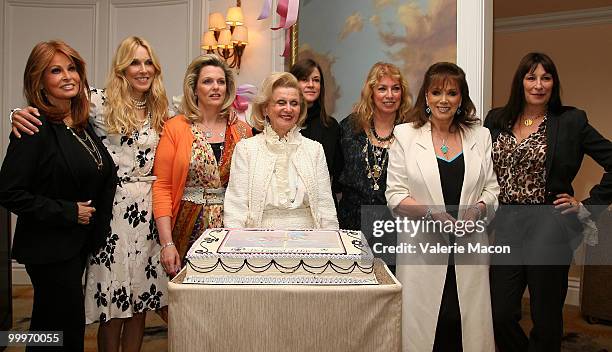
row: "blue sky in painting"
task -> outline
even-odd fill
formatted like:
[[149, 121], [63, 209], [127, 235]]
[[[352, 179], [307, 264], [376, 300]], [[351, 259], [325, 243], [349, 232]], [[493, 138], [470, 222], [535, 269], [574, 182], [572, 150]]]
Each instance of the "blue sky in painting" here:
[[[353, 104], [358, 100], [361, 87], [370, 68], [376, 61], [392, 61], [384, 52], [390, 48], [380, 41], [377, 30], [370, 22], [369, 18], [375, 14], [380, 15], [381, 23], [388, 23], [396, 34], [402, 34], [405, 30], [403, 26], [396, 21], [396, 6], [386, 6], [383, 11], [375, 11], [373, 0], [311, 0], [302, 2], [300, 9], [300, 18], [299, 37], [300, 45], [307, 44], [314, 48], [318, 53], [325, 53], [335, 58], [336, 62], [332, 67], [334, 75], [340, 84], [340, 98], [336, 106], [335, 117], [340, 120], [347, 116]], [[357, 12], [360, 13], [363, 21], [363, 28], [360, 32], [348, 34], [344, 40], [338, 39], [345, 25], [345, 19]], [[420, 1], [422, 6], [427, 6], [427, 1]]]
[[[430, 21], [430, 2], [443, 3], [448, 0], [301, 0], [299, 19], [299, 43], [301, 47], [306, 44], [319, 54], [322, 54], [334, 60], [331, 70], [340, 88], [340, 96], [336, 104], [334, 115], [339, 121], [349, 114], [353, 105], [359, 98], [361, 87], [370, 68], [376, 61], [384, 61], [394, 63], [403, 71], [410, 59], [404, 59], [400, 62], [389, 55], [390, 51], [398, 53], [403, 46], [410, 45], [410, 40], [407, 45], [401, 43], [389, 46], [381, 41], [378, 30], [382, 29], [385, 33], [400, 37], [406, 37], [406, 26], [401, 23], [398, 17], [398, 10], [400, 5], [413, 4], [420, 8], [426, 21]], [[345, 30], [347, 18], [352, 16], [361, 18], [362, 29], [349, 32], [342, 40], [339, 35]], [[370, 21], [374, 15], [378, 16], [380, 24], [378, 28]], [[416, 82], [417, 75], [412, 75], [410, 79], [411, 86]], [[375, 7], [375, 3], [385, 6]], [[416, 87], [411, 87], [413, 94]], [[437, 22], [435, 18], [431, 22]]]

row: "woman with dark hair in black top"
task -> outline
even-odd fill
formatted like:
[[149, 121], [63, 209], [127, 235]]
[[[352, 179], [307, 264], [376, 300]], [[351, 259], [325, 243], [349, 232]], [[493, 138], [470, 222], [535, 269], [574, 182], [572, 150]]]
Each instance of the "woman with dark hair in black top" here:
[[[509, 99], [505, 107], [490, 110], [484, 125], [489, 128], [493, 139], [493, 163], [501, 189], [499, 198], [501, 206], [494, 224], [497, 244], [511, 245], [513, 257], [493, 256], [491, 270], [491, 294], [496, 344], [500, 351], [560, 351], [563, 331], [562, 309], [567, 291], [569, 265], [583, 229], [581, 222], [589, 224], [591, 214], [595, 215], [612, 202], [612, 144], [590, 125], [583, 110], [561, 105], [560, 82], [555, 64], [546, 54], [533, 52], [523, 57], [514, 75]], [[579, 169], [586, 153], [605, 169], [602, 181], [591, 189], [589, 198], [579, 201], [574, 196], [572, 182]], [[531, 314], [534, 325], [528, 338], [519, 324], [523, 293], [529, 286]]]
[[[82, 277], [88, 254], [103, 245], [110, 232], [111, 212], [116, 185], [115, 164], [88, 122], [89, 102], [89, 90], [85, 73], [85, 63], [79, 54], [65, 43], [58, 41], [40, 42], [32, 49], [24, 73], [24, 93], [29, 104], [41, 112], [39, 132], [33, 135], [25, 134], [20, 139], [12, 135], [0, 173], [0, 203], [18, 216], [11, 256], [24, 265], [32, 283], [34, 294], [30, 331], [63, 331], [63, 351], [82, 351], [84, 346], [85, 315]], [[28, 346], [28, 352], [38, 347]]]
[[[342, 160], [342, 154], [340, 148], [340, 128], [338, 123], [335, 118], [327, 114], [325, 102], [325, 82], [321, 66], [312, 59], [305, 59], [299, 61], [292, 66], [290, 71], [298, 80], [303, 95], [308, 107], [306, 120], [303, 129], [299, 132], [305, 137], [314, 140], [322, 144], [326, 159], [327, 165], [332, 181], [332, 189], [338, 191], [334, 185], [337, 181], [334, 176], [338, 174], [338, 169], [341, 168]], [[334, 191], [334, 200], [337, 204], [335, 193]]]

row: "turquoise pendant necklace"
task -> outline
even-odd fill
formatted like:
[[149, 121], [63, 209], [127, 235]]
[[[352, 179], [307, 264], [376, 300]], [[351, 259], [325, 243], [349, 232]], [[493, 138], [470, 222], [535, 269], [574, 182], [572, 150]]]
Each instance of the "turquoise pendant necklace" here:
[[442, 145], [440, 147], [441, 152], [443, 153], [445, 158], [448, 159], [447, 156], [447, 154], [449, 150], [449, 148], [446, 143], [445, 139], [442, 140]]

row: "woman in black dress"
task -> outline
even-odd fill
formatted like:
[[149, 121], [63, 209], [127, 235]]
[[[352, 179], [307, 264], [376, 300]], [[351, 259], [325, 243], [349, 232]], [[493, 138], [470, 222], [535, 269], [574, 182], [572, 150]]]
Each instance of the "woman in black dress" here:
[[83, 292], [81, 280], [88, 254], [103, 244], [110, 231], [111, 208], [116, 186], [115, 166], [110, 156], [88, 123], [89, 93], [84, 61], [76, 51], [61, 41], [50, 41], [37, 44], [30, 54], [24, 73], [24, 93], [29, 105], [37, 108], [41, 114], [38, 133], [17, 138], [12, 135], [0, 173], [0, 203], [18, 216], [14, 238], [12, 257], [25, 266], [35, 290], [30, 331], [63, 331], [63, 349], [73, 351], [83, 350], [85, 321]]

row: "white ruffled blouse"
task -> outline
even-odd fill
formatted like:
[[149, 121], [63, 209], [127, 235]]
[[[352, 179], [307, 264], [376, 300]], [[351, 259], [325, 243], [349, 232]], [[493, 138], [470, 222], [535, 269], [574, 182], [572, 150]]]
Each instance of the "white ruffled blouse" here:
[[267, 190], [264, 210], [279, 209], [292, 209], [305, 208], [309, 207], [309, 203], [305, 185], [301, 179], [294, 164], [291, 162], [291, 158], [301, 142], [302, 137], [296, 125], [282, 138], [272, 129], [270, 125], [266, 125], [263, 132], [268, 150], [277, 156], [275, 167]]

